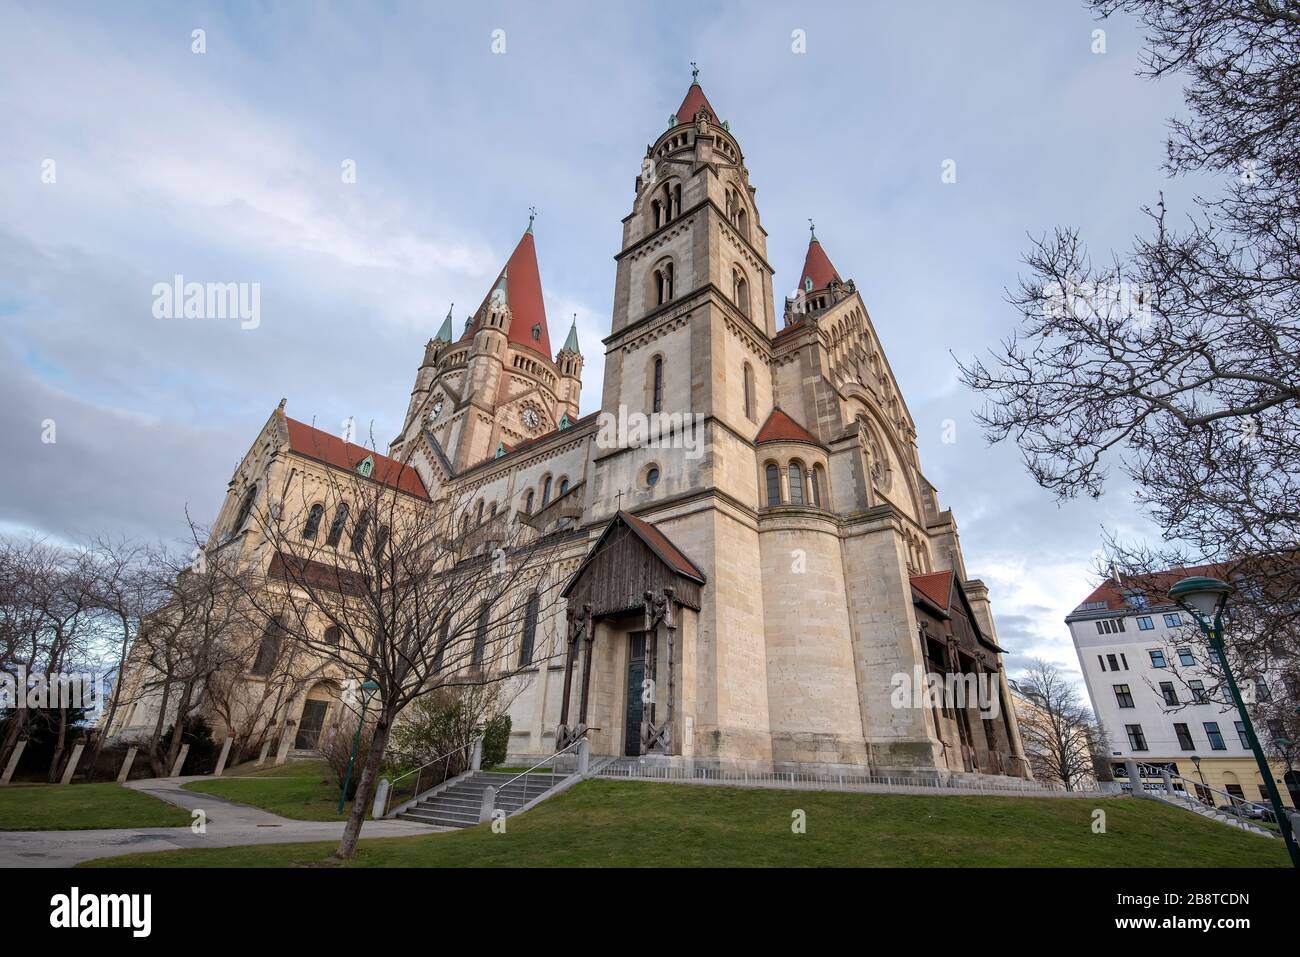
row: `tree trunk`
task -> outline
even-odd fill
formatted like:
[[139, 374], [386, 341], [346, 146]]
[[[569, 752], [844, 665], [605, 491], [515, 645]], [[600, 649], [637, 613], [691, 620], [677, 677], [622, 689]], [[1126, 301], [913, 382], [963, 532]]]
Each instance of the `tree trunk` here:
[[170, 682], [164, 682], [160, 711], [155, 723], [155, 727], [150, 738], [148, 757], [154, 777], [163, 777], [164, 773], [159, 753], [159, 749], [168, 706], [170, 697]]
[[193, 691], [193, 686], [192, 682], [187, 682], [178, 701], [176, 716], [173, 725], [173, 732], [165, 764], [166, 774], [170, 774], [179, 754], [184, 723], [193, 707], [190, 702]]
[[[48, 783], [55, 783], [58, 779], [61, 761], [66, 749], [68, 714], [68, 708], [59, 707], [59, 727], [55, 747], [48, 771]], [[57, 694], [63, 695], [63, 689], [61, 685]]]
[[362, 770], [355, 798], [349, 814], [343, 835], [335, 856], [342, 860], [351, 860], [355, 855], [362, 826], [371, 804], [378, 771], [388, 740], [392, 719], [385, 715], [376, 726], [368, 757]]

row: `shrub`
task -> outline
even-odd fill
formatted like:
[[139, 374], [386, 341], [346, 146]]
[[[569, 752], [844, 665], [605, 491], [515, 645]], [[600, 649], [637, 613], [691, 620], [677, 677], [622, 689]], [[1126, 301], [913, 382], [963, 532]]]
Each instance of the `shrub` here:
[[485, 726], [482, 750], [482, 763], [486, 768], [504, 763], [506, 759], [512, 723], [509, 714], [503, 713], [492, 717]]

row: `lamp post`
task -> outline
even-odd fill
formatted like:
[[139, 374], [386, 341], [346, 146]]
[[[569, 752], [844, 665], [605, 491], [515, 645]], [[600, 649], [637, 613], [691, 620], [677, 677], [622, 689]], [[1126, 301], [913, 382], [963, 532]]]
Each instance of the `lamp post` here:
[[362, 729], [369, 701], [372, 695], [380, 689], [378, 683], [372, 679], [368, 678], [359, 686], [362, 693], [362, 703], [361, 710], [358, 716], [358, 725], [355, 735], [350, 757], [341, 791], [337, 811], [339, 815], [343, 813], [355, 761], [360, 742]]
[[[1182, 579], [1170, 589], [1169, 596], [1176, 604], [1191, 614], [1208, 640], [1222, 668], [1234, 704], [1241, 718], [1246, 735], [1273, 807], [1275, 817], [1294, 867], [1300, 868], [1300, 850], [1274, 781], [1272, 771], [1265, 757], [1235, 681], [1223, 640], [1223, 613], [1234, 587], [1218, 579], [1197, 576]], [[1195, 761], [1199, 773], [1199, 761]]]

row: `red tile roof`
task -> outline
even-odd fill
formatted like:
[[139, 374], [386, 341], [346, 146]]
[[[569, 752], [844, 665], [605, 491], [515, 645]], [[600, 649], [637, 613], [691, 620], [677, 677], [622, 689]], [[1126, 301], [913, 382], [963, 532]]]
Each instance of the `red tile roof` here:
[[619, 511], [614, 519], [622, 518], [630, 528], [640, 536], [652, 550], [672, 568], [679, 573], [704, 584], [705, 580], [704, 573], [671, 542], [664, 533], [655, 526], [624, 511]]
[[701, 109], [707, 110], [714, 122], [720, 122], [719, 116], [709, 102], [702, 89], [698, 83], [692, 83], [681, 105], [675, 113], [678, 125], [693, 123], [696, 115]]
[[799, 282], [799, 287], [802, 292], [806, 287], [806, 280], [811, 278], [813, 290], [824, 289], [831, 284], [832, 279], [840, 279], [839, 275], [817, 239], [813, 237], [809, 244], [803, 268]]
[[371, 478], [388, 486], [427, 500], [428, 494], [416, 470], [395, 460], [356, 444], [346, 442], [334, 435], [286, 416], [290, 448], [294, 452], [328, 465], [352, 472], [368, 456], [373, 456], [374, 466]]
[[774, 409], [756, 436], [755, 442], [759, 444], [767, 442], [784, 441], [801, 441], [821, 445], [818, 439], [796, 422], [779, 408]]
[[1118, 584], [1114, 578], [1107, 578], [1074, 610], [1079, 611], [1103, 610], [1083, 608], [1090, 603], [1105, 601], [1105, 610], [1127, 610], [1131, 608], [1126, 599], [1127, 595], [1136, 594], [1145, 596], [1158, 602], [1167, 600], [1168, 589], [1182, 578], [1195, 576], [1224, 577], [1227, 572], [1226, 566], [1219, 564], [1208, 564], [1193, 567], [1169, 569], [1161, 572], [1125, 577]]
[[[482, 314], [494, 289], [500, 281], [502, 274], [506, 275], [506, 294], [512, 317], [507, 339], [514, 345], [528, 349], [539, 354], [549, 363], [553, 363], [534, 238], [531, 228], [521, 238], [502, 271], [495, 278], [477, 312], [474, 321], [462, 336], [461, 340], [469, 339], [478, 331]], [[532, 332], [534, 326], [540, 326], [540, 337], [535, 341]]]
[[952, 573], [950, 569], [921, 575], [914, 575], [910, 576], [911, 587], [933, 604], [946, 611], [949, 606], [952, 587]]

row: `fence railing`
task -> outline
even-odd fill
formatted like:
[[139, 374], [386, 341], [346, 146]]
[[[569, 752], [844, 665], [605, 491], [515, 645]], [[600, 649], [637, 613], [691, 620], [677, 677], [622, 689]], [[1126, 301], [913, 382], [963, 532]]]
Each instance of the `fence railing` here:
[[[1201, 781], [1187, 778], [1171, 771], [1167, 767], [1138, 763], [1140, 780], [1135, 785], [1144, 790], [1164, 791], [1163, 775], [1167, 773], [1175, 787], [1175, 797], [1181, 789], [1182, 796], [1208, 807], [1251, 820], [1278, 823], [1272, 804], [1252, 801], [1227, 791], [1212, 787]], [[1210, 800], [1204, 800], [1208, 793]]]
[[[585, 738], [581, 736], [566, 747], [512, 777], [496, 788], [498, 793], [513, 785], [521, 785], [523, 802], [525, 804], [534, 797], [539, 796], [554, 787], [560, 774], [560, 766], [564, 765], [566, 770], [571, 763], [575, 772], [577, 767], [577, 750]], [[563, 777], [574, 771], [565, 770]], [[548, 767], [549, 774], [541, 769]]]
[[1000, 793], [1043, 796], [1047, 795], [1096, 794], [1090, 791], [1067, 791], [1058, 785], [1017, 779], [1004, 782], [932, 776], [785, 771], [766, 771], [743, 767], [662, 765], [629, 760], [610, 764], [595, 772], [596, 776], [605, 778], [811, 790], [872, 791], [891, 791], [918, 790], [942, 793]]
[[381, 813], [376, 817], [385, 817], [391, 807], [412, 799], [422, 793], [422, 783], [426, 788], [435, 786], [449, 777], [453, 757], [467, 751], [475, 743], [471, 741], [433, 759], [395, 778], [390, 782]]

